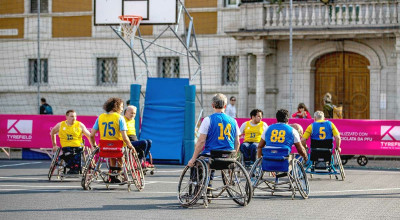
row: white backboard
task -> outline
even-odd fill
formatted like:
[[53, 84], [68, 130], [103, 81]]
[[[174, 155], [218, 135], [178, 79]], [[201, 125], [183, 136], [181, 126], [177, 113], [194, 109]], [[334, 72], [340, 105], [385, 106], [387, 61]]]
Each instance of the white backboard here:
[[177, 8], [178, 0], [95, 0], [94, 5], [94, 25], [119, 25], [120, 21], [118, 17], [121, 15], [138, 15], [143, 17], [141, 24], [156, 24], [177, 24]]

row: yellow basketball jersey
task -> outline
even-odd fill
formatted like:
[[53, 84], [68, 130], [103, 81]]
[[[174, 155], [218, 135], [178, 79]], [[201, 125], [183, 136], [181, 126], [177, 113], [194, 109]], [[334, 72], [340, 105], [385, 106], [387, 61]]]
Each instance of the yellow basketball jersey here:
[[127, 130], [127, 134], [128, 136], [132, 135], [136, 135], [135, 125], [135, 121], [134, 119], [130, 120], [128, 120], [124, 115], [124, 118], [126, 122], [128, 131]]
[[82, 139], [82, 130], [80, 127], [80, 123], [79, 121], [75, 121], [73, 125], [69, 126], [66, 122], [67, 121], [62, 121], [60, 124], [60, 129], [58, 133], [58, 135], [60, 139], [60, 143], [62, 147], [81, 147]]
[[120, 128], [119, 120], [121, 116], [117, 113], [112, 113], [106, 114], [108, 113], [104, 113], [99, 116], [98, 122], [100, 137], [101, 140], [123, 140], [121, 135]]
[[244, 142], [260, 142], [262, 133], [263, 132], [264, 122], [262, 122], [262, 121], [255, 126], [251, 126], [250, 121], [248, 121], [247, 123], [246, 121], [246, 126], [244, 130], [245, 135]]

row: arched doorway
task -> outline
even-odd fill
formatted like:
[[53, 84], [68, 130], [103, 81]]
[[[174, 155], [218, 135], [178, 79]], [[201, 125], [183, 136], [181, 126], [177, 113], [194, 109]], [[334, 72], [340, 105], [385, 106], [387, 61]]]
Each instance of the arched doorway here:
[[315, 110], [323, 110], [323, 102], [322, 100], [325, 93], [330, 92], [332, 95], [332, 102], [336, 105], [343, 105], [344, 114], [344, 118], [349, 119], [370, 119], [370, 72], [368, 68], [370, 64], [365, 57], [355, 53], [347, 52], [334, 52], [322, 56], [316, 61], [315, 86]]

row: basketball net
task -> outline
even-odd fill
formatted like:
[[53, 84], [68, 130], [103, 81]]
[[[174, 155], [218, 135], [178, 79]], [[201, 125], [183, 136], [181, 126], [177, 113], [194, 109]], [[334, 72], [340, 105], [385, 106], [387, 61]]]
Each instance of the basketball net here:
[[141, 21], [142, 21], [142, 17], [141, 16], [127, 15], [123, 15], [119, 16], [119, 18], [121, 21], [120, 25], [121, 29], [121, 34], [126, 41], [129, 42], [130, 42], [131, 47], [133, 48], [133, 41], [137, 30], [139, 26]]

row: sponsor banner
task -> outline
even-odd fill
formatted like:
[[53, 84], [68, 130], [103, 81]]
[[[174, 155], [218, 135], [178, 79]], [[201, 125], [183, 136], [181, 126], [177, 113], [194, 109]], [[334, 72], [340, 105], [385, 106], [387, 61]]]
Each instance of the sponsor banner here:
[[[332, 119], [331, 121], [335, 124], [341, 134], [342, 144], [342, 154], [351, 155], [370, 155], [393, 156], [400, 156], [400, 121], [392, 120], [368, 120]], [[58, 123], [65, 120], [65, 116], [61, 115], [0, 115], [0, 147], [29, 148], [52, 148], [50, 133], [51, 129]], [[85, 124], [89, 132], [98, 116], [78, 116], [77, 120]], [[301, 125], [304, 131], [313, 121], [309, 119], [290, 119], [288, 123], [297, 123]], [[266, 118], [262, 120], [269, 125], [276, 123], [276, 119]], [[239, 126], [243, 123], [249, 120], [248, 118], [236, 118]], [[89, 142], [85, 136], [84, 138], [86, 145], [89, 146]], [[57, 136], [57, 144], [59, 141]], [[310, 145], [310, 140], [307, 144]]]
[[[387, 156], [400, 156], [400, 121], [396, 120], [363, 120], [341, 119], [333, 119], [329, 120], [332, 121], [340, 132], [342, 143], [341, 141], [342, 154], [347, 155], [364, 155]], [[297, 123], [301, 125], [304, 131], [314, 121], [310, 119], [290, 119], [288, 123]], [[276, 123], [276, 119], [262, 119], [269, 125]], [[237, 118], [238, 125], [241, 126], [241, 124], [249, 120], [245, 118]], [[310, 140], [308, 140], [308, 146], [310, 146]], [[295, 147], [291, 148], [295, 151]]]
[[[54, 115], [0, 115], [0, 147], [27, 148], [52, 148], [52, 144], [50, 134], [51, 129], [58, 123], [64, 120], [66, 120], [66, 116]], [[77, 120], [83, 123], [88, 129], [90, 133], [92, 127], [97, 117], [97, 116], [78, 116]], [[84, 135], [85, 145], [90, 146], [89, 142]], [[59, 147], [59, 139], [57, 136], [57, 143]]]

